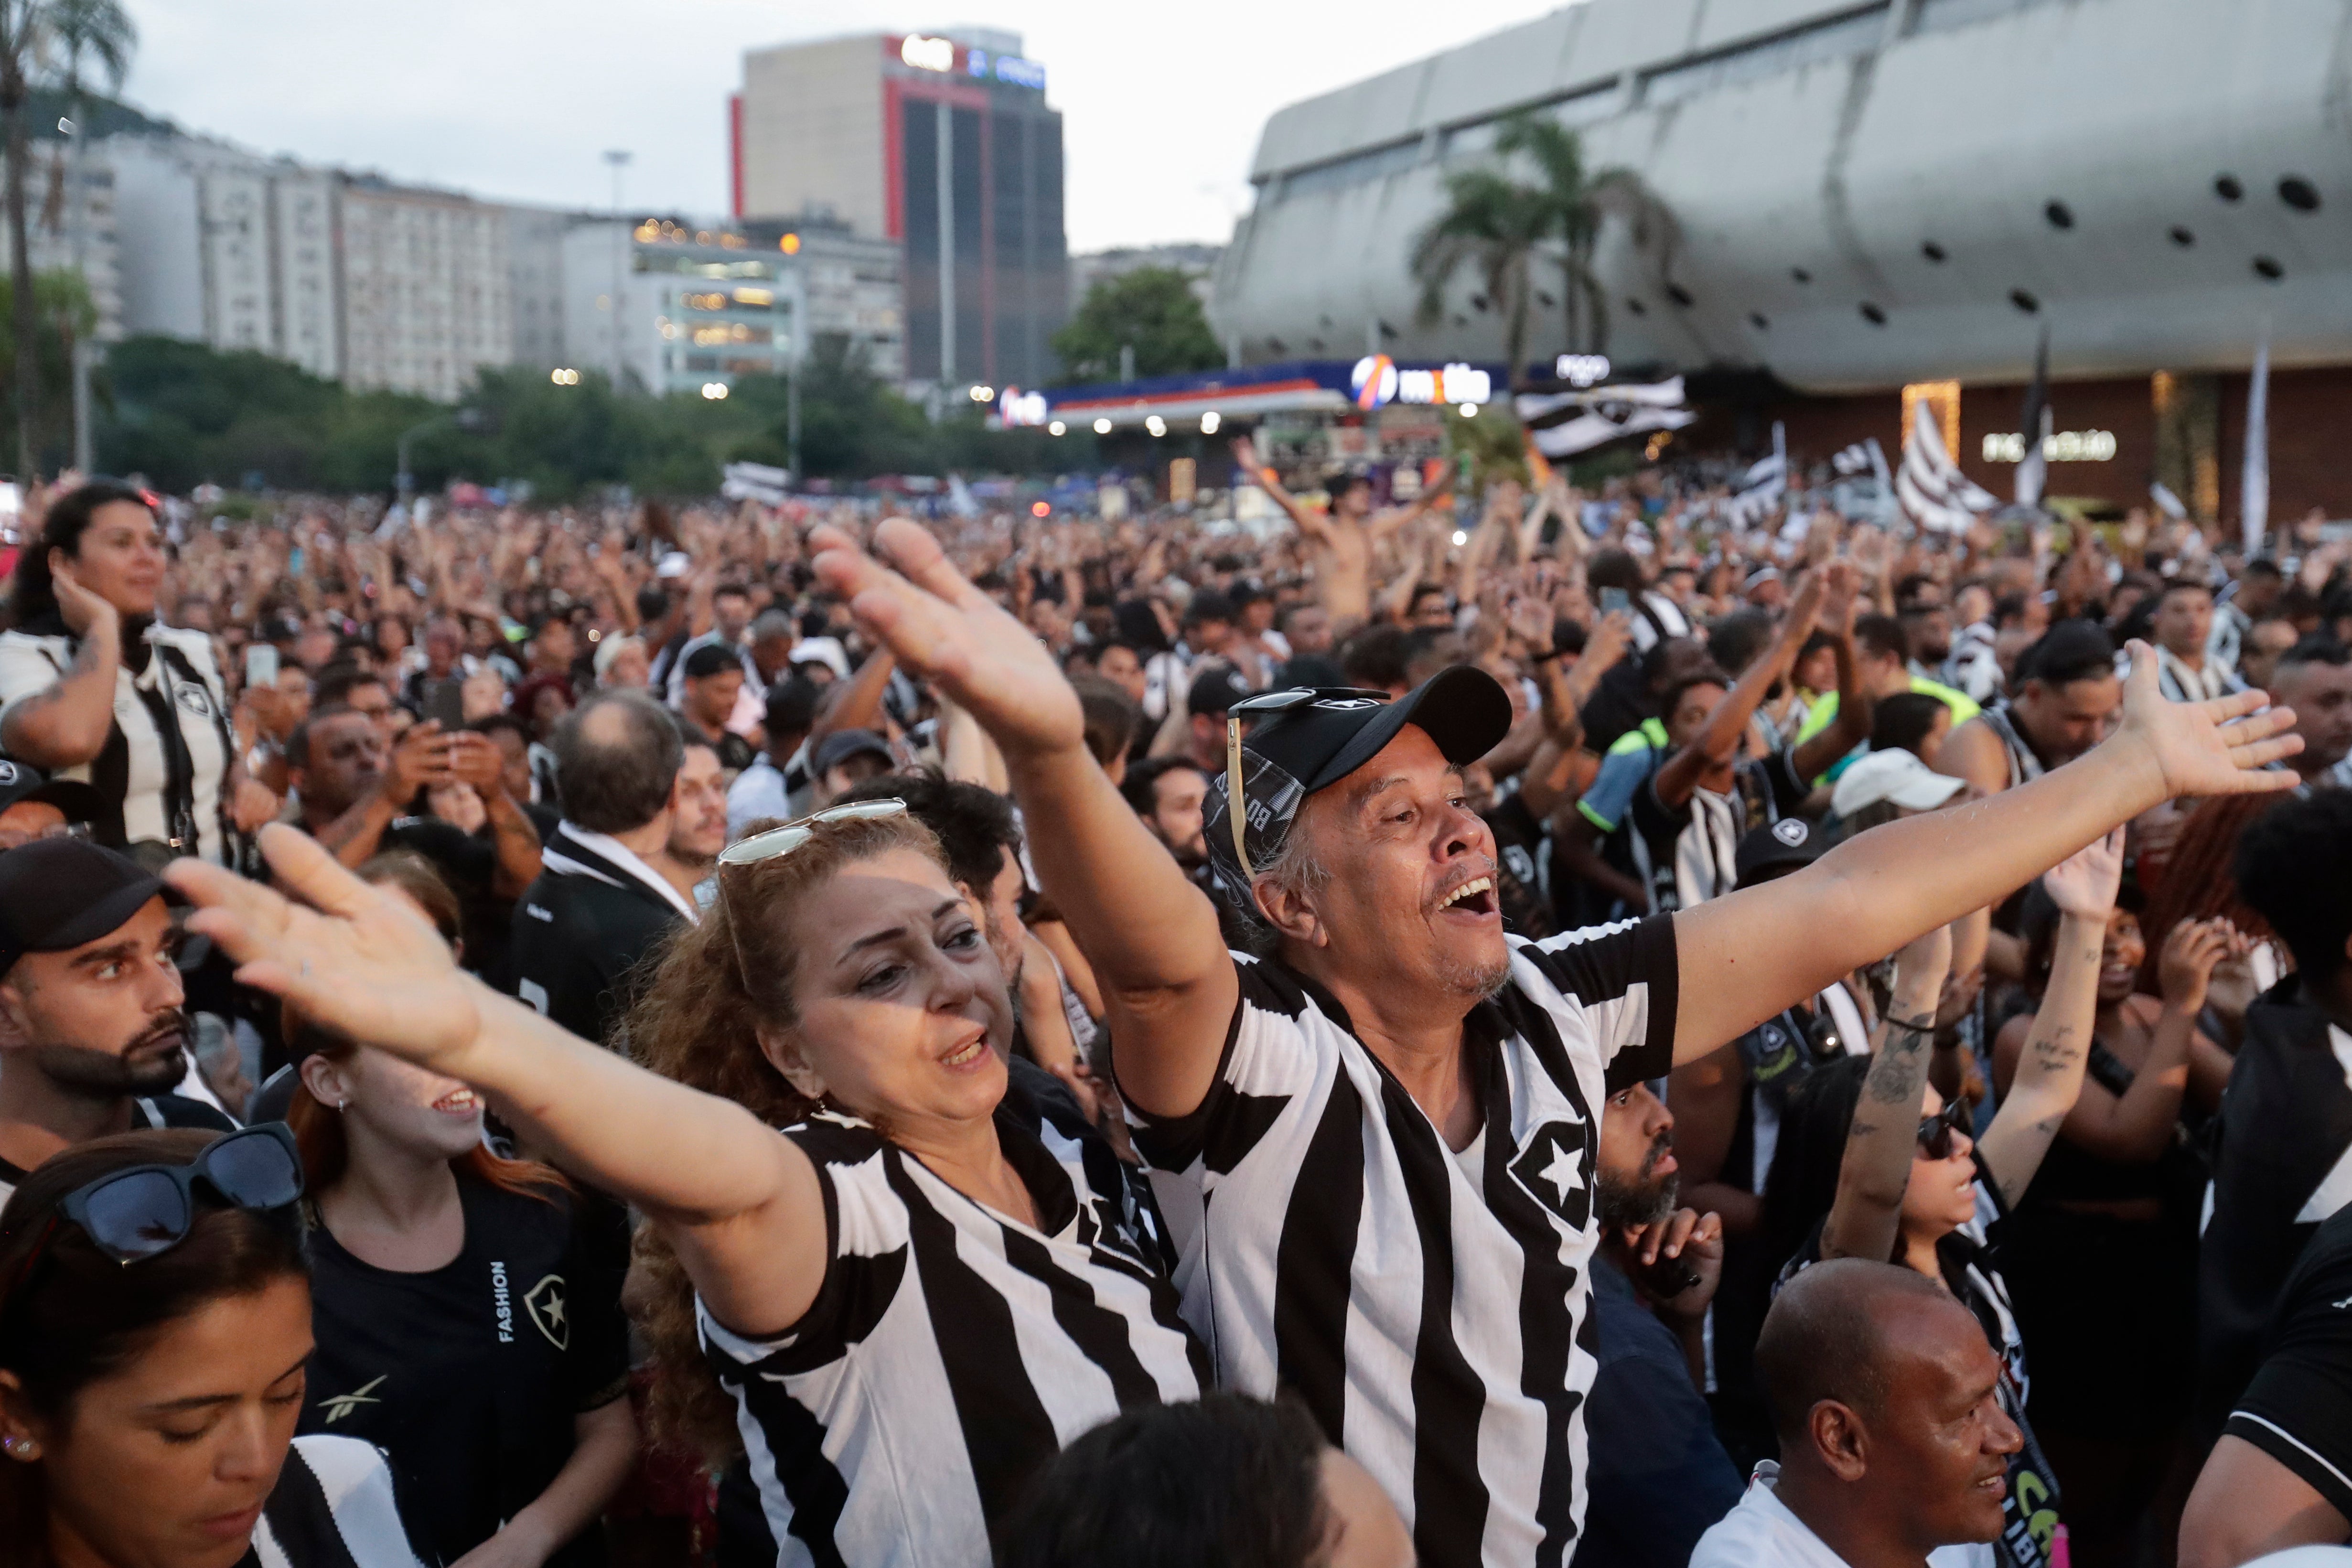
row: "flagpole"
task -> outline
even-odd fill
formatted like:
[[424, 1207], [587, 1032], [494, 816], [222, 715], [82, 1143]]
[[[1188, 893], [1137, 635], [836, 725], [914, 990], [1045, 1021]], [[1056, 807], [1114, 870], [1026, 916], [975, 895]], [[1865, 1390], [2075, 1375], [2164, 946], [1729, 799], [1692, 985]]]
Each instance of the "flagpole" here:
[[2248, 557], [2260, 553], [2267, 534], [2270, 487], [2267, 455], [2267, 394], [2268, 390], [2270, 321], [2263, 318], [2249, 387], [2242, 475], [2242, 540]]

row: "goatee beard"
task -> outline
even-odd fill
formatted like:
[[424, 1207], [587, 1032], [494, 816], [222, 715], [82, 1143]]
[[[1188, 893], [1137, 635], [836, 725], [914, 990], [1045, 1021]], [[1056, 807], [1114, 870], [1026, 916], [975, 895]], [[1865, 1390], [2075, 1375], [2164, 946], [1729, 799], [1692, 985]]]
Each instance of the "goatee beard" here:
[[[189, 1030], [186, 1014], [176, 1009], [158, 1019], [119, 1054], [65, 1044], [36, 1045], [26, 1050], [31, 1065], [59, 1089], [76, 1097], [95, 1100], [109, 1100], [168, 1092], [183, 1082], [188, 1067], [184, 1043]], [[156, 1039], [176, 1034], [180, 1041], [161, 1055], [142, 1050]]]

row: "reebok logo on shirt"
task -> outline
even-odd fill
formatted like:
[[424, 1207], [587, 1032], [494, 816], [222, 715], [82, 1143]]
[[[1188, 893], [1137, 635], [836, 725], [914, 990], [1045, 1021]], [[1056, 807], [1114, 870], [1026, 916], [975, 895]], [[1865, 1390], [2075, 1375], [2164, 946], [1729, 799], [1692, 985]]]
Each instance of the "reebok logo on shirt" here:
[[353, 1414], [360, 1405], [380, 1404], [381, 1400], [371, 1395], [386, 1380], [389, 1374], [381, 1374], [351, 1393], [329, 1397], [321, 1402], [325, 1424], [331, 1426]]

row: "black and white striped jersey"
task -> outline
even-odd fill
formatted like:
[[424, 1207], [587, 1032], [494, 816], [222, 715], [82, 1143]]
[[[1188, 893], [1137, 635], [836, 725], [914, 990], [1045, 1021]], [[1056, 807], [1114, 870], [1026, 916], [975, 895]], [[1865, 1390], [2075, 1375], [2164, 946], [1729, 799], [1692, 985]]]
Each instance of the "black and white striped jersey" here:
[[1214, 1087], [1190, 1117], [1139, 1124], [1135, 1142], [1155, 1168], [1164, 1215], [1178, 1242], [1185, 1317], [1206, 1341], [1220, 1386], [1264, 1395], [1289, 1389], [1382, 1485], [1413, 1530], [1423, 1568], [1471, 1564], [1559, 1565], [1570, 1552], [1583, 1512], [1585, 1435], [1580, 1408], [1597, 1370], [1587, 1273], [1598, 1237], [1591, 1206], [1600, 1116], [1608, 1094], [1671, 1067], [1677, 963], [1671, 918], [1654, 917], [1530, 942], [1514, 937], [1508, 984], [1465, 1019], [1465, 1043], [1480, 1090], [1486, 1125], [1469, 1149], [1454, 1153], [1401, 1084], [1356, 1037], [1342, 1007], [1324, 988], [1276, 963], [1238, 959], [1241, 996]]
[[961, 1568], [991, 1561], [990, 1529], [1016, 1501], [1032, 1475], [1064, 1445], [1131, 1405], [1195, 1399], [1208, 1381], [1207, 1361], [1183, 1324], [1167, 1268], [1171, 1255], [1146, 1180], [1124, 1165], [1071, 1108], [1034, 1103], [1024, 1115], [1017, 1089], [995, 1118], [1005, 1155], [1029, 1188], [1042, 1222], [1035, 1229], [964, 1196], [863, 1121], [824, 1112], [784, 1131], [817, 1165], [832, 1253], [817, 1300], [793, 1331], [764, 1342], [743, 1339], [698, 1309], [706, 1353], [733, 1395], [761, 1515], [780, 1568], [846, 1564]]
[[368, 1442], [350, 1437], [315, 1435], [294, 1439], [238, 1568], [419, 1568], [419, 1562], [404, 1531], [396, 1506], [393, 1477], [383, 1455]]

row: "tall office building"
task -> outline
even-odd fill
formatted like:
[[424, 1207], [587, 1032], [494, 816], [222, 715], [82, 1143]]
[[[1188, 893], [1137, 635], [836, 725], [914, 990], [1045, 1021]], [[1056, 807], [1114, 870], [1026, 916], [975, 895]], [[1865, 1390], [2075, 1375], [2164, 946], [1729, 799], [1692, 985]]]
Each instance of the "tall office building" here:
[[901, 245], [905, 372], [908, 383], [939, 386], [1039, 384], [1058, 369], [1048, 341], [1068, 314], [1068, 258], [1063, 224], [1062, 116], [1046, 104], [1045, 68], [1023, 57], [1019, 35], [966, 28], [941, 35], [864, 35], [746, 53], [742, 90], [730, 103], [733, 207], [739, 220], [779, 222], [823, 216]]

